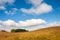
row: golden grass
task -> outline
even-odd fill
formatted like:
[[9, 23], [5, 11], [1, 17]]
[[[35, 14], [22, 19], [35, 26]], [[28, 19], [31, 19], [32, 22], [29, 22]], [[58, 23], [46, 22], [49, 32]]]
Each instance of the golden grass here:
[[4, 32], [0, 32], [0, 40], [60, 40], [60, 27], [52, 27], [50, 28], [46, 28], [34, 31], [30, 32], [25, 32], [13, 33]]

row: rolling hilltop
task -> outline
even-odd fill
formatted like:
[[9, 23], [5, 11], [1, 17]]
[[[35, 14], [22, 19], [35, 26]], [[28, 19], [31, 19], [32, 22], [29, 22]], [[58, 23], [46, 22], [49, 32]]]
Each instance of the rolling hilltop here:
[[0, 32], [0, 40], [60, 40], [60, 26], [57, 26], [53, 27], [45, 28], [33, 31], [29, 32], [24, 32], [12, 33], [4, 32]]

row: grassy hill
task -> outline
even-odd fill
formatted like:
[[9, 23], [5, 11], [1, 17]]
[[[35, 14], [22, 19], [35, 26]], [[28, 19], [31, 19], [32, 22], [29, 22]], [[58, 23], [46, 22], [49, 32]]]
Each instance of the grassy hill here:
[[35, 31], [28, 32], [24, 32], [14, 33], [2, 32], [0, 32], [0, 40], [60, 40], [60, 26], [55, 26], [57, 27], [52, 27], [40, 29]]

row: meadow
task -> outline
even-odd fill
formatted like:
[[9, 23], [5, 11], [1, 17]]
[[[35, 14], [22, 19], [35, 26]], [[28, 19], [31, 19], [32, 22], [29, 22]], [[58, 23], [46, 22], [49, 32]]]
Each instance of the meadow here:
[[39, 29], [34, 31], [28, 32], [16, 32], [18, 33], [11, 32], [13, 33], [9, 32], [11, 33], [7, 32], [0, 32], [0, 40], [60, 40], [60, 27], [49, 27], [51, 28], [47, 28]]

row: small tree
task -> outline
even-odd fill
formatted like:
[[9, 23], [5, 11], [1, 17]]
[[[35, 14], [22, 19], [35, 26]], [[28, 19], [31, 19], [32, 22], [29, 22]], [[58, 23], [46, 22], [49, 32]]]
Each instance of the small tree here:
[[11, 32], [29, 32], [27, 30], [23, 29], [12, 29]]
[[0, 30], [0, 32], [7, 32], [4, 30]]

